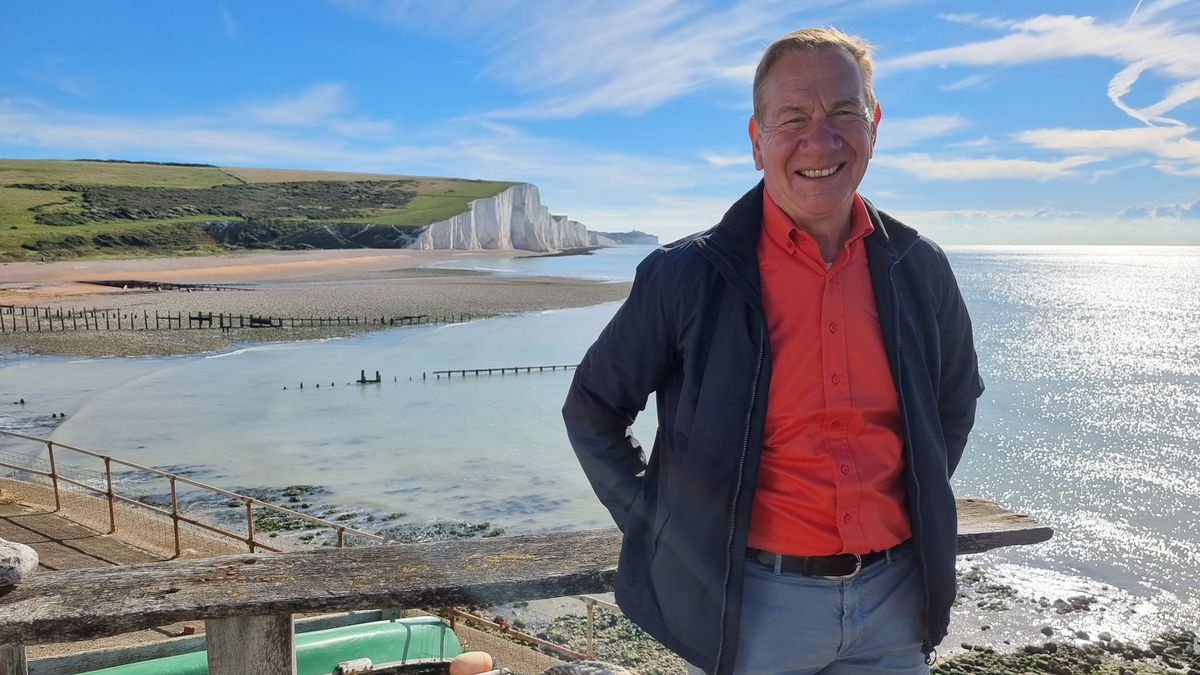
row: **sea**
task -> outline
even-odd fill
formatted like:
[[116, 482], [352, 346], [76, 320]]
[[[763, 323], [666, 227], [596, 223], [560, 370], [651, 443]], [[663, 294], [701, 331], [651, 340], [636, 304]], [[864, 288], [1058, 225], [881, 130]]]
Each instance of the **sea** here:
[[[322, 499], [363, 514], [404, 513], [410, 520], [487, 522], [510, 533], [599, 527], [610, 524], [570, 452], [559, 412], [573, 373], [569, 369], [441, 378], [433, 371], [575, 364], [620, 304], [511, 315], [451, 325], [408, 327], [325, 341], [243, 345], [216, 353], [152, 358], [81, 358], [0, 355], [0, 426], [40, 431], [52, 410], [67, 416], [46, 433], [53, 439], [174, 471], [232, 490], [276, 489], [295, 484], [319, 485]], [[964, 458], [953, 480], [958, 495], [989, 498], [1054, 528], [1053, 538], [1041, 545], [1014, 547], [961, 560], [1000, 591], [1002, 610], [969, 608], [976, 620], [994, 622], [993, 641], [1046, 621], [1060, 629], [1108, 632], [1141, 641], [1172, 625], [1200, 625], [1200, 247], [980, 246], [947, 248], [973, 323], [986, 388]], [[552, 275], [625, 282], [651, 247], [621, 246], [577, 256], [465, 260], [442, 264], [507, 275]], [[1092, 597], [1092, 609], [1056, 615], [1053, 602], [1074, 597]], [[633, 428], [636, 436], [652, 440], [655, 423], [652, 400]], [[356, 385], [360, 372], [381, 373], [379, 384]], [[2, 440], [3, 453], [21, 452]]]

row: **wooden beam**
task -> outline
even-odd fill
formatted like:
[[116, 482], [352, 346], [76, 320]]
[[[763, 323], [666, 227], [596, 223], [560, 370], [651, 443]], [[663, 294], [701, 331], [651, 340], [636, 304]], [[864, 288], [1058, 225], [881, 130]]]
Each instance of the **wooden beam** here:
[[994, 502], [977, 498], [960, 498], [956, 500], [958, 526], [958, 547], [956, 552], [960, 555], [978, 553], [1006, 546], [1035, 544], [1049, 540], [1054, 532], [1051, 528], [1040, 524], [1029, 516], [1008, 511]]
[[448, 541], [426, 544], [329, 548], [285, 554], [247, 554], [94, 569], [43, 571], [18, 585], [0, 590], [0, 644], [38, 644], [89, 639], [198, 619], [388, 607], [437, 607], [467, 604], [493, 604], [611, 590], [621, 540], [615, 529]]
[[28, 675], [26, 656], [24, 647], [19, 645], [10, 645], [0, 644], [0, 675]]
[[208, 675], [241, 675], [248, 672], [257, 675], [296, 675], [293, 626], [290, 614], [255, 616], [244, 616], [207, 620], [205, 628]]
[[[443, 607], [468, 604], [485, 605], [611, 591], [620, 545], [620, 532], [609, 529], [449, 541], [426, 544], [330, 548], [276, 555], [248, 554], [97, 569], [46, 571], [0, 592], [0, 644], [28, 645], [96, 638], [183, 621], [383, 607]], [[960, 499], [959, 504], [959, 553], [976, 553], [1002, 546], [1036, 543], [1050, 538], [1052, 530], [983, 499]]]

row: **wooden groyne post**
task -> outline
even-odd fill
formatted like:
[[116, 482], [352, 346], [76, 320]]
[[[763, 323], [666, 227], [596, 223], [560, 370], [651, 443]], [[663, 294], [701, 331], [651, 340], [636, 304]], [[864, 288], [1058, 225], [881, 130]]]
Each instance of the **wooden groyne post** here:
[[[0, 675], [27, 675], [26, 645], [100, 638], [177, 622], [204, 619], [210, 675], [243, 674], [248, 663], [261, 675], [290, 675], [296, 669], [292, 615], [299, 612], [338, 611], [377, 607], [447, 607], [466, 604], [483, 605], [611, 591], [622, 537], [615, 528], [417, 544], [316, 550], [275, 555], [249, 554], [128, 566], [42, 572], [0, 593]], [[959, 554], [977, 553], [1004, 546], [1039, 543], [1050, 538], [1052, 531], [1027, 516], [1012, 513], [985, 499], [958, 499]]]
[[508, 373], [519, 374], [528, 374], [536, 372], [547, 372], [564, 371], [577, 368], [577, 364], [542, 365], [507, 367], [496, 367], [453, 369], [430, 371], [422, 373], [422, 379], [426, 381], [429, 374], [435, 375], [435, 379], [441, 379], [443, 375], [448, 379], [454, 375], [465, 377], [470, 374], [475, 376], [499, 374], [504, 375]]

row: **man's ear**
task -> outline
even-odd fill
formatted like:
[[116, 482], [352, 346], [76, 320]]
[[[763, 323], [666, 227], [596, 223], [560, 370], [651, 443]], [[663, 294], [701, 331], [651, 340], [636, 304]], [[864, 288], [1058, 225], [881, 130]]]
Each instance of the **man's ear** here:
[[758, 137], [757, 120], [753, 115], [749, 118], [748, 125], [748, 133], [751, 143], [755, 166], [758, 171], [764, 168], [762, 153], [759, 143]]
[[878, 128], [882, 117], [882, 110], [880, 104], [876, 102], [873, 114], [873, 123], [871, 133], [872, 137], [871, 142], [872, 155], [873, 153], [873, 149], [877, 139]]

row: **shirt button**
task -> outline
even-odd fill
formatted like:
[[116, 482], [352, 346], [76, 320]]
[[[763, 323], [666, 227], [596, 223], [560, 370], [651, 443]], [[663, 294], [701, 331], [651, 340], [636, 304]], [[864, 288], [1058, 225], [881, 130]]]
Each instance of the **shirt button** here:
[[845, 514], [843, 518], [843, 519], [845, 523], [849, 523], [853, 522], [854, 517], [850, 514]]
[[848, 475], [850, 472], [850, 468], [846, 465], [842, 465], [840, 468], [841, 473], [844, 475]]
[[836, 333], [838, 329], [838, 324], [836, 323], [830, 323], [829, 325], [829, 329], [831, 333]]
[[830, 426], [835, 429], [841, 428], [842, 424], [840, 421], [834, 420], [836, 421], [832, 421]]
[[831, 376], [831, 380], [832, 384], [836, 385], [840, 383], [840, 377], [836, 374]]

